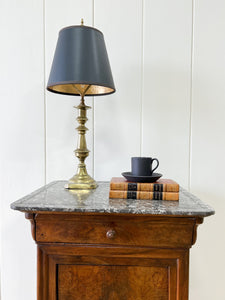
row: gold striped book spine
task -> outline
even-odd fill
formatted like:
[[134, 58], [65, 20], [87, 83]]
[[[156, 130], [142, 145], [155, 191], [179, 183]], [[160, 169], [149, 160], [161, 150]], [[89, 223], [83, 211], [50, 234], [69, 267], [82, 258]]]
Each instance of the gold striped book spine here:
[[179, 199], [179, 192], [154, 192], [134, 191], [130, 191], [114, 190], [110, 190], [109, 194], [109, 198], [114, 199], [128, 199], [147, 200], [161, 200], [178, 201]]

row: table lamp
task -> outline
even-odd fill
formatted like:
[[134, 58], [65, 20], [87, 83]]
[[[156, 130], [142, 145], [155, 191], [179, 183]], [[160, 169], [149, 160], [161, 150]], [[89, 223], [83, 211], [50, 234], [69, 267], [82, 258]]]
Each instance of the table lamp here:
[[76, 108], [78, 109], [78, 115], [77, 120], [79, 124], [77, 128], [78, 132], [78, 143], [77, 148], [74, 152], [79, 161], [77, 172], [69, 181], [65, 187], [71, 189], [93, 189], [97, 187], [96, 181], [87, 173], [85, 161], [90, 152], [87, 148], [85, 133], [88, 130], [85, 124], [87, 120], [86, 111], [92, 107], [85, 105], [84, 96], [96, 96], [110, 94], [115, 92], [115, 88], [103, 35], [102, 32], [92, 27], [84, 26], [82, 20], [80, 26], [72, 26], [61, 29], [59, 33], [58, 40], [53, 61], [47, 86], [47, 90], [51, 92], [67, 95], [73, 95], [82, 97], [80, 103]]

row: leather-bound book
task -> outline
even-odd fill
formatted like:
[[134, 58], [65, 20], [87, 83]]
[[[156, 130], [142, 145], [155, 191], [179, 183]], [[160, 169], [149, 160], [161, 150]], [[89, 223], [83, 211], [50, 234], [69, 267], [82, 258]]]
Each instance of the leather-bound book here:
[[110, 182], [110, 190], [129, 191], [133, 191], [154, 192], [179, 192], [179, 184], [173, 180], [169, 179], [160, 179], [153, 183], [144, 183], [130, 182], [125, 179], [126, 178], [120, 177], [113, 177]]
[[179, 199], [179, 192], [155, 192], [135, 191], [126, 191], [114, 190], [110, 190], [109, 194], [109, 198], [114, 199], [128, 199], [147, 200], [165, 200], [178, 201]]

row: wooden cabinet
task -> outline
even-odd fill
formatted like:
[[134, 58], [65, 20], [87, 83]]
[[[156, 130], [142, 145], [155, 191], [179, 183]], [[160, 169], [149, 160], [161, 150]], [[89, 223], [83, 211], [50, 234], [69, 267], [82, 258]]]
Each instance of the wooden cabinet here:
[[65, 181], [54, 182], [11, 204], [11, 208], [24, 212], [32, 225], [32, 235], [37, 244], [37, 300], [188, 300], [189, 249], [195, 243], [197, 227], [202, 222], [204, 217], [214, 214], [214, 210], [186, 191], [180, 189], [180, 201], [155, 201], [141, 200], [109, 199], [109, 183], [99, 183], [99, 187], [95, 190], [89, 191], [70, 191], [63, 188]]
[[188, 300], [188, 292], [189, 249], [196, 239], [196, 226], [202, 222], [202, 218], [187, 217], [153, 216], [134, 215], [130, 216], [121, 214], [117, 215], [112, 214], [40, 213], [30, 214], [25, 215], [32, 221], [33, 236], [37, 243], [38, 251], [38, 300], [129, 300]]

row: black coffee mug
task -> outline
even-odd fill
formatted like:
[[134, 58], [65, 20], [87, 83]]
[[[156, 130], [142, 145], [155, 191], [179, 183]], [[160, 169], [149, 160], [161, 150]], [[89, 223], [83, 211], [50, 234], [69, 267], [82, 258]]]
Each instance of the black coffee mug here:
[[[159, 164], [159, 163], [158, 159], [149, 157], [132, 157], [131, 159], [131, 163], [132, 175], [141, 176], [151, 176], [156, 169], [158, 168]], [[153, 161], [156, 161], [157, 163], [156, 167], [153, 170], [152, 167]]]

